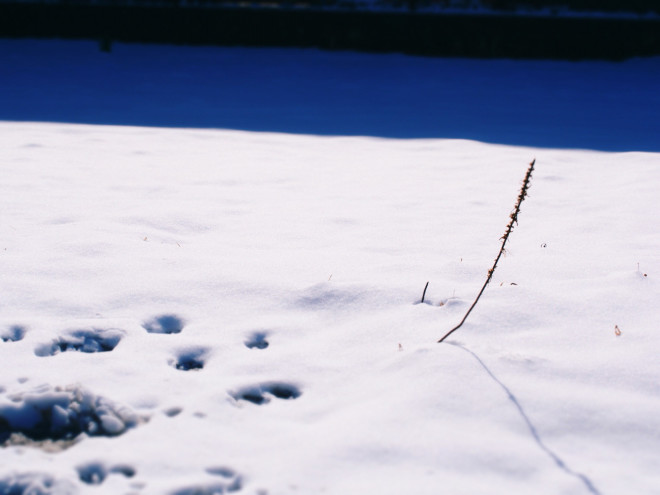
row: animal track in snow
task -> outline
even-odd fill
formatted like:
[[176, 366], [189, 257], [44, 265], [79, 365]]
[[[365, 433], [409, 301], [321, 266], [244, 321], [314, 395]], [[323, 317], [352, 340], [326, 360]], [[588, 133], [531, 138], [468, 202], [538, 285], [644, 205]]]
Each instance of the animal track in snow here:
[[183, 319], [173, 314], [167, 314], [154, 317], [151, 319], [144, 322], [142, 326], [148, 333], [167, 334], [178, 334], [183, 330], [185, 323]]
[[187, 371], [192, 370], [199, 370], [204, 367], [208, 352], [207, 348], [198, 347], [200, 348], [188, 348], [180, 350], [174, 359], [170, 360], [170, 364], [179, 370]]
[[0, 442], [3, 446], [24, 445], [39, 447], [51, 451], [61, 450], [71, 446], [78, 437], [84, 433], [89, 436], [117, 436], [140, 423], [141, 418], [127, 408], [118, 405], [103, 397], [97, 396], [79, 387], [55, 388], [44, 386], [32, 392], [10, 396], [11, 402], [0, 401]]
[[294, 385], [281, 382], [268, 382], [257, 385], [245, 387], [229, 394], [237, 401], [242, 400], [250, 402], [257, 405], [267, 404], [274, 397], [280, 399], [287, 400], [296, 399], [302, 395], [302, 392]]
[[235, 492], [241, 490], [242, 486], [240, 480], [232, 484], [219, 483], [204, 485], [198, 485], [182, 488], [170, 493], [170, 495], [221, 495], [227, 493]]
[[84, 483], [92, 485], [96, 485], [100, 484], [104, 481], [108, 474], [108, 470], [103, 464], [99, 463], [92, 463], [76, 468], [80, 480]]
[[242, 478], [233, 470], [226, 467], [209, 467], [205, 471], [211, 475], [223, 478], [223, 480], [209, 484], [203, 484], [181, 488], [173, 492], [169, 495], [216, 495], [235, 492], [242, 489]]
[[78, 493], [77, 488], [67, 480], [58, 480], [49, 474], [32, 472], [30, 473], [20, 473], [7, 475], [0, 479], [0, 493], [10, 495], [74, 495]]
[[67, 335], [61, 337], [49, 344], [43, 344], [35, 349], [35, 354], [40, 357], [51, 356], [64, 352], [74, 351], [87, 353], [106, 352], [112, 351], [119, 343], [124, 335], [123, 331], [115, 329], [84, 329], [71, 332]]
[[255, 332], [244, 342], [245, 346], [251, 349], [265, 349], [269, 346], [269, 342], [266, 340], [267, 334], [266, 332]]
[[116, 465], [110, 468], [110, 473], [120, 474], [128, 478], [131, 478], [136, 475], [136, 469], [129, 465], [125, 465]]
[[116, 465], [110, 468], [99, 462], [94, 462], [76, 467], [81, 482], [92, 485], [98, 485], [104, 482], [109, 474], [121, 474], [128, 478], [135, 476], [136, 470], [132, 467], [128, 465]]
[[174, 417], [180, 414], [183, 410], [181, 407], [176, 407], [176, 406], [167, 409], [163, 411], [166, 416], [170, 417]]
[[0, 339], [4, 342], [15, 342], [19, 341], [23, 339], [27, 331], [25, 327], [20, 325], [13, 325], [0, 332]]
[[232, 469], [227, 467], [221, 466], [217, 466], [213, 467], [209, 467], [205, 469], [208, 474], [219, 476], [226, 478], [233, 478], [236, 476], [236, 472]]

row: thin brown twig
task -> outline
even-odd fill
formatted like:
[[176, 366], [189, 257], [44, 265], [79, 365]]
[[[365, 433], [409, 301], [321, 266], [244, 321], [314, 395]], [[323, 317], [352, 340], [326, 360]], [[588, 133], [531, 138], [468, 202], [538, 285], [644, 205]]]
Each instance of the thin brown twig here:
[[499, 252], [491, 268], [488, 272], [487, 278], [476, 298], [458, 325], [445, 334], [442, 338], [437, 341], [439, 343], [443, 342], [450, 335], [462, 326], [473, 309], [476, 305], [487, 286], [490, 282], [497, 266], [498, 261], [505, 252], [505, 245], [514, 227], [518, 222], [518, 217], [522, 201], [526, 198], [530, 184], [531, 178], [535, 163], [535, 158], [529, 165], [525, 176], [513, 211], [510, 215], [510, 220], [507, 226], [504, 234], [501, 238], [502, 244]]

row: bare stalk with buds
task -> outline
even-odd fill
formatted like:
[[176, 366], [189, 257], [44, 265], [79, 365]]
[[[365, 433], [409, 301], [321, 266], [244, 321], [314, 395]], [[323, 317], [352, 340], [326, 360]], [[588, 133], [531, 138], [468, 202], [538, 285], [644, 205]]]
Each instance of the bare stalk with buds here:
[[458, 325], [445, 334], [437, 343], [443, 342], [450, 335], [462, 326], [473, 309], [476, 305], [487, 286], [490, 283], [498, 262], [505, 251], [505, 245], [514, 227], [518, 222], [518, 216], [520, 212], [520, 208], [522, 201], [526, 198], [530, 184], [531, 178], [535, 163], [535, 158], [529, 165], [525, 176], [513, 211], [510, 215], [510, 220], [507, 226], [504, 234], [501, 238], [502, 244], [499, 252], [491, 268], [489, 269], [487, 278], [476, 298]]

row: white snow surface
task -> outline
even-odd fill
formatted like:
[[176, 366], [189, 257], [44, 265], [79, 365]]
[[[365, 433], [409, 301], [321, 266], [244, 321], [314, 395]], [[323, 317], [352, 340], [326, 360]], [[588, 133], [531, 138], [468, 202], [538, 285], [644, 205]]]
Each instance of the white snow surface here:
[[[0, 439], [0, 493], [49, 494], [434, 494], [655, 494], [660, 490], [660, 376], [658, 312], [660, 265], [658, 203], [660, 155], [519, 147], [450, 139], [396, 139], [302, 135], [226, 130], [0, 122], [0, 363]], [[462, 318], [487, 277], [528, 164], [537, 159], [530, 192], [492, 282], [463, 327], [442, 344], [435, 342]], [[94, 417], [68, 436], [61, 432], [86, 414]], [[419, 304], [427, 280], [426, 302]]]

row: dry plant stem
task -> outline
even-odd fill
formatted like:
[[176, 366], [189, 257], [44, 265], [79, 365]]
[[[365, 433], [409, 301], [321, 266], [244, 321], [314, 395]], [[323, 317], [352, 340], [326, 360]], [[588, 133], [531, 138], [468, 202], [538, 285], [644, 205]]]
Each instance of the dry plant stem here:
[[425, 286], [421, 300], [421, 303], [424, 303], [425, 297], [426, 292], [429, 284], [429, 282], [428, 280]]
[[535, 158], [529, 165], [525, 176], [513, 211], [510, 215], [510, 220], [507, 226], [504, 234], [501, 238], [502, 244], [499, 252], [491, 268], [488, 272], [487, 278], [479, 293], [459, 324], [449, 331], [440, 339], [436, 342], [441, 343], [454, 332], [462, 326], [473, 309], [476, 305], [491, 280], [499, 260], [505, 251], [505, 245], [513, 229], [514, 225], [518, 223], [518, 218], [521, 204], [527, 195], [530, 184], [531, 178], [535, 163]]

